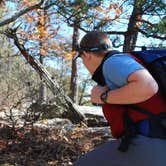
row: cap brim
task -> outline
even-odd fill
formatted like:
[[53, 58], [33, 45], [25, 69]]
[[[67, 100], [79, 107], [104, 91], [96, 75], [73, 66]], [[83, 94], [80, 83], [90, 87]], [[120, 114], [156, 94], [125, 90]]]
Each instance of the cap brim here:
[[79, 57], [81, 57], [81, 54], [79, 53], [75, 56], [74, 56], [72, 60], [74, 61]]

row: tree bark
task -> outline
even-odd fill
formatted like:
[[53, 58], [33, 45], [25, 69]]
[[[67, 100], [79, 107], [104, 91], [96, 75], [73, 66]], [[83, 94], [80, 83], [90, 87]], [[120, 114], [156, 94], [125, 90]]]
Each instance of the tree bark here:
[[86, 122], [85, 120], [85, 116], [80, 113], [77, 107], [69, 97], [65, 95], [64, 91], [63, 90], [55, 80], [53, 80], [50, 74], [39, 61], [29, 54], [26, 50], [23, 44], [20, 43], [16, 35], [16, 32], [11, 29], [7, 29], [4, 33], [7, 37], [12, 38], [14, 41], [14, 43], [20, 51], [24, 57], [31, 66], [32, 67], [36, 70], [39, 74], [42, 73], [43, 77], [44, 78], [47, 85], [54, 95], [56, 95], [57, 103], [68, 111], [67, 113], [68, 113], [67, 117], [74, 123], [79, 123], [82, 121]]
[[140, 0], [136, 0], [134, 1], [133, 10], [131, 16], [129, 20], [128, 27], [126, 33], [124, 35], [125, 39], [124, 40], [124, 45], [123, 50], [124, 52], [128, 52], [134, 50], [134, 48], [135, 48], [138, 35], [138, 30], [137, 23], [140, 18], [141, 18], [143, 13], [142, 14], [142, 9], [144, 2], [140, 3]]
[[[41, 103], [45, 103], [47, 100], [47, 90], [44, 78], [43, 77], [43, 73], [40, 73], [40, 79], [41, 83], [40, 81], [39, 94], [39, 102]], [[42, 34], [44, 33], [39, 33], [39, 37], [41, 40], [39, 43], [39, 57], [40, 55], [39, 60], [42, 65], [44, 65], [44, 57], [41, 52], [40, 50], [43, 49], [44, 49], [43, 46], [43, 42], [45, 39], [44, 35]], [[38, 23], [42, 26], [43, 26], [45, 32], [46, 30], [46, 21], [47, 11], [45, 10], [43, 10], [43, 13], [39, 13], [38, 11], [38, 15], [40, 16], [38, 19]], [[42, 24], [39, 19], [40, 18], [43, 17], [44, 22]]]
[[[76, 61], [72, 61], [72, 69], [71, 74], [70, 89], [70, 95], [69, 95], [73, 102], [78, 103], [78, 88], [77, 79], [78, 81], [77, 66]], [[74, 51], [77, 45], [78, 45], [79, 31], [78, 27], [76, 26], [74, 26], [73, 31], [73, 37], [72, 50]], [[77, 19], [75, 22], [76, 25], [77, 21]]]
[[[39, 102], [42, 103], [46, 102], [47, 100], [47, 89], [44, 78], [43, 77], [42, 73], [40, 73], [40, 79], [41, 83], [40, 81], [39, 94]], [[40, 55], [40, 62], [43, 66], [44, 64], [44, 56]]]

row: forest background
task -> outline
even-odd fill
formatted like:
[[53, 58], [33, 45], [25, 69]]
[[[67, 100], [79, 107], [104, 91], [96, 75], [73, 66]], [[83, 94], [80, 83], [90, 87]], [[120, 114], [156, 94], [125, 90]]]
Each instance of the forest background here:
[[[90, 75], [84, 68], [80, 60], [73, 61], [72, 58], [76, 53], [75, 49], [78, 44], [81, 37], [87, 32], [94, 30], [100, 30], [106, 32], [111, 39], [114, 49], [125, 52], [135, 50], [139, 50], [145, 45], [148, 49], [159, 48], [166, 48], [166, 0], [160, 0], [96, 0], [34, 0], [30, 1], [26, 0], [0, 0], [0, 85], [0, 111], [16, 109], [21, 109], [35, 103], [39, 107], [44, 104], [45, 108], [52, 103], [56, 106], [56, 109], [50, 113], [63, 115], [72, 119], [76, 116], [65, 115], [69, 112], [70, 105], [66, 110], [66, 106], [63, 102], [59, 104], [62, 96], [69, 96], [69, 104], [74, 103], [77, 105], [91, 105], [90, 100], [90, 89], [94, 83], [90, 79]], [[17, 39], [20, 45], [24, 45], [24, 51], [35, 59], [37, 59], [42, 65], [51, 75], [51, 79], [56, 82], [56, 85], [59, 90], [55, 95], [47, 84], [43, 73], [37, 72], [18, 48], [13, 39]], [[9, 32], [13, 34], [11, 38]]]

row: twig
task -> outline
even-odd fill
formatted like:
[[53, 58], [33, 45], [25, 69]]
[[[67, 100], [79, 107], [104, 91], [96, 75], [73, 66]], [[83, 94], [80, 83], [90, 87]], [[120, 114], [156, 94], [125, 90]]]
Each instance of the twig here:
[[44, 0], [41, 0], [39, 3], [34, 5], [22, 10], [9, 18], [5, 20], [1, 21], [0, 22], [0, 27], [8, 24], [14, 21], [20, 17], [21, 16], [25, 14], [30, 11], [34, 10], [35, 9], [40, 9], [42, 4], [43, 4]]

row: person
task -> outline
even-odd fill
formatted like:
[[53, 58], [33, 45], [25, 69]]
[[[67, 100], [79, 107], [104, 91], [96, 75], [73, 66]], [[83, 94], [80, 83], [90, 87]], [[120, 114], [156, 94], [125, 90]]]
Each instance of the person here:
[[[91, 102], [102, 105], [103, 113], [110, 125], [112, 135], [115, 139], [110, 140], [90, 152], [89, 152], [73, 163], [74, 166], [166, 166], [166, 139], [162, 138], [158, 135], [153, 137], [150, 136], [151, 128], [150, 130], [148, 115], [135, 111], [133, 107], [127, 107], [133, 105], [137, 106], [140, 108], [146, 109], [156, 115], [162, 112], [166, 112], [166, 103], [160, 95], [158, 91], [159, 87], [156, 81], [144, 66], [133, 57], [126, 53], [120, 53], [116, 51], [113, 51], [111, 42], [106, 33], [98, 31], [93, 31], [87, 33], [82, 39], [77, 50], [79, 53], [74, 59], [81, 57], [83, 63], [92, 76], [92, 79], [98, 83], [92, 88], [91, 95]], [[126, 122], [132, 122], [126, 125], [125, 120], [126, 117]]]

